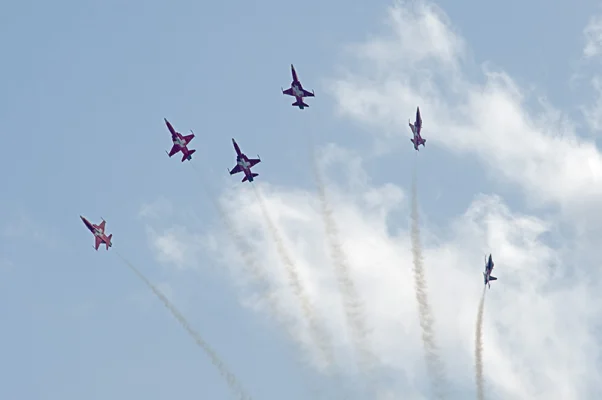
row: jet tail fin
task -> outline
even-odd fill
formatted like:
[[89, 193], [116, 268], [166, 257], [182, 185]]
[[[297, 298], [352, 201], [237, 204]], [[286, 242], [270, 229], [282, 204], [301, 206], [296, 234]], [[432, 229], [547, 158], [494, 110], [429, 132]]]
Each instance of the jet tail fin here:
[[192, 154], [196, 152], [196, 149], [192, 149], [194, 150], [189, 150], [188, 153], [183, 154], [182, 161], [183, 162], [188, 159], [189, 160], [193, 159], [191, 158]]
[[[256, 173], [251, 173], [251, 180], [250, 180], [252, 183], [253, 178], [257, 177], [260, 174]], [[250, 179], [245, 175], [245, 176], [242, 180], [241, 182], [245, 182]]]
[[297, 102], [292, 103], [292, 106], [295, 106], [300, 108], [301, 109], [306, 108], [304, 107], [309, 107], [309, 105], [305, 103], [301, 100], [295, 101]]

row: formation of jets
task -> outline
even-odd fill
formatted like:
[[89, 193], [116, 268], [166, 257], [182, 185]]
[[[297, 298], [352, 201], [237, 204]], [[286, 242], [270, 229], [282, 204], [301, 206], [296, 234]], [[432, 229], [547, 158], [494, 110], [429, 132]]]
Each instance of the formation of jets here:
[[[173, 145], [170, 151], [166, 153], [170, 158], [178, 152], [182, 152], [182, 157], [181, 162], [192, 160], [192, 154], [197, 151], [193, 149], [187, 147], [195, 136], [193, 132], [189, 135], [185, 136], [175, 130], [168, 120], [163, 119], [171, 135]], [[232, 175], [243, 172], [244, 176], [241, 182], [252, 182], [260, 174], [251, 172], [252, 167], [261, 162], [260, 158], [252, 159], [248, 158], [241, 150], [234, 138], [231, 139], [236, 153], [236, 164], [232, 170], [228, 170], [229, 174]], [[302, 110], [310, 106], [302, 100], [307, 97], [315, 97], [314, 91], [310, 92], [303, 88], [296, 71], [291, 63], [292, 82], [290, 88], [286, 90], [281, 89], [283, 94], [295, 97], [295, 102], [291, 105]], [[105, 223], [104, 218], [99, 225], [92, 224], [85, 218], [80, 216], [85, 225], [93, 234], [95, 238], [95, 249], [98, 250], [99, 246], [104, 243], [107, 250], [112, 246], [111, 239], [113, 234], [105, 235]], [[409, 126], [413, 135], [410, 140], [413, 144], [415, 150], [419, 152], [419, 145], [425, 147], [426, 139], [422, 138], [421, 134], [422, 126], [422, 120], [419, 107], [417, 107], [415, 121], [413, 124], [409, 121]], [[490, 275], [494, 265], [491, 254], [485, 261], [484, 284], [490, 287], [490, 281], [497, 280], [497, 278]]]

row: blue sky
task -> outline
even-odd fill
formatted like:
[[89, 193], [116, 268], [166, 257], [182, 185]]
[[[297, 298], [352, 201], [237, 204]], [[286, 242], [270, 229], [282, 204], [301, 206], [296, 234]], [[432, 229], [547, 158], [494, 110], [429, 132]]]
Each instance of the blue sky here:
[[[23, 399], [231, 398], [227, 384], [180, 325], [114, 253], [119, 251], [167, 295], [218, 354], [254, 399], [338, 398], [346, 392], [354, 399], [432, 398], [424, 360], [411, 269], [409, 226], [411, 169], [418, 166], [422, 237], [436, 337], [446, 369], [448, 399], [474, 397], [474, 324], [481, 287], [482, 254], [493, 252], [499, 279], [487, 294], [484, 328], [484, 371], [488, 398], [590, 399], [599, 383], [598, 308], [590, 297], [602, 282], [594, 257], [602, 221], [594, 214], [602, 194], [602, 156], [595, 145], [602, 124], [601, 79], [597, 75], [602, 50], [602, 9], [597, 2], [476, 2], [334, 2], [74, 2], [12, 2], [0, 16], [0, 39], [5, 56], [0, 113], [4, 128], [0, 206], [0, 316], [3, 322], [0, 346], [0, 398]], [[363, 304], [371, 351], [377, 358], [371, 385], [358, 365], [358, 349], [345, 322], [309, 156], [307, 136], [315, 141], [348, 266]], [[231, 138], [250, 156], [261, 155], [257, 186], [336, 354], [332, 377], [322, 370], [305, 321], [288, 284], [282, 262], [251, 187], [225, 172], [236, 164]], [[264, 285], [249, 284], [240, 249], [211, 200], [221, 200], [234, 228], [249, 241], [255, 262], [266, 276]], [[190, 164], [165, 155], [171, 144], [164, 117], [180, 132], [195, 131], [195, 157]], [[316, 92], [307, 110], [298, 110], [278, 91], [289, 86], [291, 62], [305, 87]], [[92, 250], [93, 240], [78, 215], [97, 223], [104, 218], [115, 245], [110, 251]], [[427, 146], [415, 156], [407, 124], [418, 104], [422, 109]], [[274, 293], [285, 321], [278, 324], [267, 306], [267, 287]]]

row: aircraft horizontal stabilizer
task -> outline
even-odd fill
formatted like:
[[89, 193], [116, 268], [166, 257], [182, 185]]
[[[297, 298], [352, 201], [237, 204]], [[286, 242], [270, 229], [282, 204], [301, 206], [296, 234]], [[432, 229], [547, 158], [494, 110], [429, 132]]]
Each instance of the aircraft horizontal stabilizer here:
[[293, 103], [292, 102], [292, 106], [295, 106], [301, 108], [309, 107], [309, 105], [302, 101], [297, 101]]

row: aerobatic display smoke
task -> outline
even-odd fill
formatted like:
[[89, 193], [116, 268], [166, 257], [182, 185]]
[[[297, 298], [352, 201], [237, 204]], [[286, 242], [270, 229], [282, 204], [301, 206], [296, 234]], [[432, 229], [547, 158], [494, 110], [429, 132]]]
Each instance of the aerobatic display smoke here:
[[[212, 199], [212, 202], [217, 210], [224, 224], [229, 235], [234, 241], [235, 247], [241, 256], [248, 270], [256, 281], [261, 282], [265, 287], [260, 296], [261, 301], [264, 301], [272, 318], [278, 323], [282, 325], [285, 332], [293, 341], [298, 341], [298, 336], [295, 330], [294, 323], [286, 314], [272, 289], [272, 285], [265, 269], [261, 267], [256, 257], [249, 248], [244, 237], [238, 230], [225, 211], [222, 206]], [[208, 192], [206, 196], [211, 196]]]
[[484, 287], [479, 304], [476, 326], [475, 347], [475, 375], [477, 394], [477, 400], [484, 400], [484, 381], [483, 374], [482, 351], [482, 328], [484, 309], [484, 304], [486, 291]]
[[442, 361], [438, 353], [438, 349], [435, 343], [434, 336], [433, 318], [428, 299], [426, 282], [423, 264], [422, 250], [420, 240], [419, 217], [417, 197], [417, 177], [415, 166], [412, 183], [411, 240], [414, 269], [413, 268], [416, 290], [416, 296], [418, 303], [419, 318], [422, 331], [422, 339], [426, 355], [426, 361], [430, 379], [433, 385], [433, 389], [436, 397], [442, 399], [444, 396], [443, 390], [445, 385], [444, 370]]
[[203, 178], [201, 174], [193, 164], [191, 164], [201, 179], [203, 189], [207, 197], [211, 202], [224, 224], [229, 235], [235, 243], [235, 247], [243, 259], [245, 264], [255, 279], [264, 283], [268, 283], [269, 280], [264, 269], [260, 267], [260, 264], [248, 245], [242, 234], [238, 231], [225, 210], [215, 199], [213, 195], [209, 192], [207, 183]]
[[322, 354], [328, 370], [334, 364], [334, 353], [330, 342], [326, 334], [320, 328], [317, 322], [313, 308], [308, 298], [305, 290], [301, 282], [296, 266], [291, 259], [286, 249], [280, 233], [272, 221], [258, 188], [253, 184], [253, 189], [261, 209], [265, 221], [275, 243], [279, 255], [286, 268], [290, 283], [293, 289], [295, 295], [301, 303], [301, 308], [304, 316], [307, 321], [312, 338]]
[[360, 300], [356, 287], [350, 275], [350, 268], [342, 247], [338, 231], [328, 199], [326, 195], [326, 187], [318, 165], [313, 145], [310, 142], [310, 150], [312, 161], [312, 167], [318, 190], [322, 212], [322, 217], [327, 235], [328, 242], [335, 269], [337, 276], [340, 289], [343, 295], [343, 303], [348, 326], [350, 327], [356, 349], [359, 353], [360, 359], [360, 367], [364, 373], [368, 373], [375, 364], [376, 358], [370, 347], [367, 337], [367, 329], [363, 309], [363, 305]]
[[152, 291], [163, 303], [166, 307], [195, 341], [198, 346], [205, 352], [210, 359], [212, 363], [219, 371], [222, 376], [227, 382], [229, 387], [236, 395], [239, 400], [250, 400], [252, 399], [241, 386], [234, 374], [230, 372], [224, 363], [220, 359], [215, 352], [190, 325], [183, 315], [176, 308], [165, 296], [161, 291], [157, 288], [136, 268], [126, 259], [117, 252], [116, 253], [122, 260]]
[[[292, 342], [299, 343], [307, 355], [311, 352], [308, 344], [303, 341], [300, 337], [296, 328], [295, 322], [284, 310], [282, 305], [273, 291], [271, 282], [267, 275], [266, 269], [262, 268], [255, 255], [249, 247], [247, 242], [242, 234], [241, 234], [224, 208], [214, 197], [210, 192], [206, 181], [199, 170], [192, 164], [191, 164], [201, 179], [204, 192], [213, 205], [225, 226], [228, 234], [234, 242], [237, 250], [254, 279], [265, 285], [264, 292], [260, 294], [261, 301], [265, 301], [270, 315], [282, 328], [287, 336]], [[323, 390], [316, 387], [314, 383], [306, 375], [305, 369], [302, 374], [308, 388], [312, 392], [313, 398], [321, 398], [323, 395]], [[300, 364], [302, 360], [296, 359]]]
[[[200, 176], [203, 182], [203, 188], [206, 195], [213, 205], [225, 226], [228, 234], [235, 243], [235, 247], [254, 279], [266, 285], [265, 289], [268, 293], [262, 293], [260, 297], [262, 301], [265, 300], [271, 317], [282, 326], [289, 338], [295, 342], [300, 342], [298, 333], [295, 329], [294, 321], [286, 314], [271, 287], [271, 282], [265, 269], [261, 267], [255, 255], [249, 247], [247, 242], [244, 237], [238, 230], [226, 211], [223, 206], [216, 201], [207, 188], [208, 187], [202, 176]], [[200, 174], [200, 173], [193, 164], [194, 169]]]

